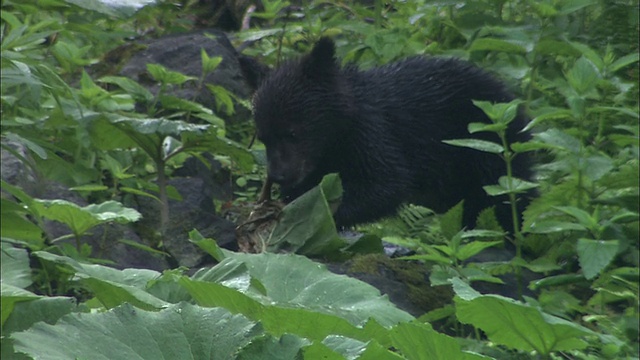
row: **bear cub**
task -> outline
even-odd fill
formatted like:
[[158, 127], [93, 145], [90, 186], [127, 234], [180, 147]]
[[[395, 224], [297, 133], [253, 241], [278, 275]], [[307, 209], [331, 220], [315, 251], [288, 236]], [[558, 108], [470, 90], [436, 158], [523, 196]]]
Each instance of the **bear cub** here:
[[[491, 122], [471, 101], [509, 102], [514, 99], [502, 84], [486, 72], [464, 61], [448, 58], [411, 57], [397, 62], [363, 71], [352, 65], [340, 67], [335, 55], [335, 45], [330, 38], [321, 38], [308, 55], [282, 64], [279, 68], [272, 70], [248, 57], [240, 57], [241, 68], [248, 83], [254, 89], [253, 104], [258, 139], [266, 146], [269, 180], [280, 185], [284, 201], [291, 201], [317, 185], [325, 174], [339, 173], [343, 187], [343, 198], [334, 216], [337, 227], [344, 227], [373, 221], [394, 214], [403, 201], [418, 204], [443, 213], [464, 198], [464, 224], [472, 227], [478, 214], [484, 208], [496, 205], [496, 213], [503, 227], [511, 229], [510, 209], [503, 198], [489, 197], [481, 186], [496, 184], [500, 176], [506, 175], [506, 166], [500, 156], [442, 143], [449, 139], [475, 138], [499, 142], [497, 135], [490, 133], [468, 134], [467, 125], [473, 122]], [[529, 134], [520, 132], [527, 120], [521, 112], [507, 130], [509, 143], [529, 140]], [[530, 179], [530, 160], [526, 154], [519, 154], [513, 161], [513, 175], [522, 179]], [[524, 201], [518, 205], [521, 211], [525, 206]]]

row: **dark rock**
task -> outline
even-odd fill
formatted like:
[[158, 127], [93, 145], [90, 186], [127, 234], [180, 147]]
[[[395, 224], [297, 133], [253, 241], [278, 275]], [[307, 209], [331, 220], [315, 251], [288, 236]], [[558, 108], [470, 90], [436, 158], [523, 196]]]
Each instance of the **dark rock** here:
[[[121, 242], [118, 240], [128, 240], [135, 243], [144, 244], [138, 236], [128, 226], [119, 224], [104, 224], [91, 229], [80, 240], [80, 244], [87, 244], [91, 246], [91, 257], [103, 259], [116, 268], [146, 268], [161, 271], [170, 267], [168, 263], [162, 258], [157, 255]], [[17, 157], [6, 149], [2, 149], [2, 179], [12, 185], [19, 186], [25, 193], [34, 198], [45, 199], [62, 199], [83, 207], [89, 205], [81, 196], [58, 183], [39, 179], [30, 167], [24, 165], [23, 160]], [[72, 233], [66, 224], [44, 219], [44, 230], [48, 239], [53, 240]], [[6, 144], [19, 155], [28, 161], [30, 156], [27, 150], [23, 145], [15, 143]], [[70, 244], [75, 246], [75, 239], [67, 238], [56, 242], [56, 245]]]
[[[152, 80], [147, 71], [147, 64], [159, 64], [171, 70], [199, 78], [202, 73], [201, 49], [205, 50], [210, 57], [220, 56], [224, 58], [215, 71], [205, 78], [205, 84], [219, 85], [236, 95], [243, 98], [247, 98], [250, 92], [245, 83], [238, 63], [236, 51], [227, 38], [224, 32], [212, 29], [184, 34], [171, 35], [159, 38], [142, 41], [128, 60], [126, 60], [120, 71], [120, 75], [129, 77], [144, 86], [154, 94], [158, 93], [159, 85]], [[190, 100], [194, 100], [211, 109], [220, 117], [229, 122], [243, 121], [250, 118], [249, 110], [241, 106], [236, 106], [234, 115], [226, 116], [221, 112], [217, 112], [215, 98], [205, 86], [198, 90], [197, 82], [189, 81], [181, 87], [175, 87], [169, 90], [167, 94]]]
[[[233, 191], [229, 180], [231, 176], [230, 172], [225, 168], [215, 159], [211, 153], [201, 153], [200, 159], [196, 157], [191, 157], [185, 160], [181, 167], [177, 169], [172, 173], [173, 177], [194, 178], [202, 179], [204, 183], [202, 187], [204, 197], [208, 198], [209, 204], [212, 204], [211, 198], [222, 200], [228, 200], [232, 199]], [[206, 161], [205, 165], [202, 160]]]
[[36, 174], [31, 167], [25, 165], [23, 159], [27, 161], [31, 161], [31, 156], [28, 150], [23, 144], [17, 142], [7, 141], [2, 143], [7, 147], [1, 149], [0, 175], [3, 180], [12, 185], [19, 185], [27, 194], [35, 194], [43, 186], [39, 186], [39, 180]]
[[160, 227], [160, 204], [155, 200], [144, 197], [138, 199], [139, 210], [143, 215], [143, 219], [137, 224], [139, 233], [144, 233], [161, 238], [166, 251], [172, 255], [180, 266], [193, 267], [206, 265], [213, 262], [209, 256], [189, 241], [188, 233], [194, 229], [198, 230], [202, 236], [215, 239], [219, 246], [232, 250], [237, 250], [237, 244], [235, 236], [235, 224], [215, 215], [210, 187], [200, 178], [175, 178], [168, 181], [168, 184], [176, 188], [182, 197], [181, 201], [169, 200], [169, 219], [164, 236], [156, 233]]
[[355, 257], [345, 263], [337, 264], [327, 264], [328, 269], [334, 273], [347, 275], [365, 282], [377, 288], [381, 293], [386, 294], [391, 302], [401, 309], [415, 316], [419, 316], [427, 312], [441, 307], [451, 302], [454, 294], [449, 286], [442, 286], [432, 287], [429, 282], [428, 277], [429, 272], [427, 267], [419, 262], [391, 259], [381, 254], [370, 254]]

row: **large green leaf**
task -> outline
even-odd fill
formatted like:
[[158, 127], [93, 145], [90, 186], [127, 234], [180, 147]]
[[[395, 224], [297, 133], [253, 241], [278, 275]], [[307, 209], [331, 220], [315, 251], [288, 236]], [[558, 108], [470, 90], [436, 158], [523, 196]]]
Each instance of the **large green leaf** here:
[[619, 249], [619, 242], [616, 240], [603, 240], [579, 239], [576, 246], [579, 260], [582, 271], [584, 275], [587, 279], [593, 279], [613, 261]]
[[328, 201], [333, 199], [336, 193], [341, 194], [341, 186], [337, 175], [332, 174], [326, 176], [318, 186], [309, 191], [286, 206], [281, 213], [278, 223], [266, 242], [268, 251], [275, 252], [282, 249], [290, 252], [294, 252], [305, 255], [316, 255], [329, 254], [347, 245], [337, 234], [331, 210]]
[[237, 351], [246, 345], [254, 338], [262, 333], [259, 326], [240, 315], [233, 315], [223, 308], [208, 309], [185, 303], [179, 303], [157, 312], [145, 311], [126, 304], [103, 313], [71, 314], [64, 317], [55, 325], [39, 323], [25, 331], [12, 334], [16, 350], [27, 354], [37, 359], [61, 360], [76, 359], [103, 359], [113, 360], [150, 359], [234, 359]]
[[407, 359], [412, 360], [442, 359], [453, 360], [491, 359], [490, 358], [476, 354], [461, 351], [460, 343], [456, 339], [440, 333], [432, 329], [429, 324], [415, 323], [402, 323], [393, 328], [391, 332], [391, 337], [394, 348], [398, 349]]
[[129, 269], [119, 270], [100, 265], [80, 263], [68, 257], [55, 255], [47, 252], [35, 252], [34, 255], [43, 260], [61, 266], [67, 271], [73, 272], [81, 284], [89, 288], [105, 307], [110, 308], [115, 307], [125, 302], [129, 302], [139, 307], [151, 310], [163, 307], [168, 303], [148, 293], [146, 289], [149, 282], [158, 278], [160, 274], [154, 271], [145, 269]]
[[[357, 327], [363, 325], [371, 318], [388, 327], [399, 322], [414, 319], [410, 315], [398, 309], [370, 285], [348, 277], [331, 273], [323, 266], [301, 256], [295, 255], [280, 255], [267, 253], [255, 255], [225, 252], [228, 257], [210, 271], [200, 272], [191, 279], [184, 277], [179, 282], [193, 297], [199, 305], [223, 307], [235, 313], [240, 312], [252, 320], [261, 321], [270, 333], [277, 334], [292, 333], [319, 341], [331, 333], [361, 339], [366, 339], [365, 333]], [[201, 279], [220, 281], [222, 284], [205, 281]], [[245, 266], [251, 277], [241, 271]]]
[[563, 351], [583, 349], [588, 345], [582, 337], [595, 335], [592, 331], [569, 321], [543, 313], [539, 309], [499, 295], [480, 295], [459, 279], [452, 279], [457, 296], [455, 300], [457, 317], [462, 323], [469, 324], [483, 330], [489, 339], [494, 342], [515, 349], [523, 351], [534, 351], [545, 356], [555, 351]]
[[567, 79], [572, 88], [575, 89], [578, 94], [583, 94], [594, 88], [596, 83], [600, 77], [600, 73], [594, 64], [585, 57], [582, 57], [577, 60], [572, 69], [567, 74]]
[[91, 228], [100, 224], [112, 221], [122, 223], [135, 222], [141, 218], [141, 214], [137, 211], [133, 209], [124, 207], [121, 203], [114, 201], [107, 201], [100, 204], [93, 204], [83, 207], [77, 205], [65, 200], [46, 200], [36, 199], [32, 205], [37, 212], [42, 216], [48, 219], [61, 222], [69, 226], [74, 234], [82, 235]]
[[196, 125], [177, 120], [159, 119], [151, 118], [143, 119], [121, 116], [111, 116], [109, 120], [129, 137], [153, 159], [158, 160], [163, 157], [161, 151], [164, 140], [168, 135], [177, 138], [186, 133], [203, 134], [207, 131], [209, 125]]
[[270, 300], [288, 306], [299, 306], [316, 311], [339, 315], [355, 325], [364, 325], [367, 319], [373, 318], [383, 326], [390, 326], [402, 321], [410, 321], [413, 317], [397, 308], [373, 286], [347, 276], [334, 274], [327, 270], [325, 266], [316, 263], [302, 256], [292, 255], [266, 254], [256, 255], [235, 253], [228, 256], [246, 264], [250, 274], [263, 285]]
[[20, 354], [14, 353], [13, 342], [8, 336], [14, 332], [26, 330], [34, 324], [43, 321], [49, 324], [53, 324], [58, 321], [61, 317], [69, 313], [75, 309], [75, 299], [68, 297], [43, 297], [28, 301], [16, 302], [13, 310], [2, 327], [1, 352], [2, 359], [23, 359]]
[[2, 241], [1, 247], [0, 278], [0, 282], [21, 288], [25, 288], [32, 284], [31, 271], [29, 264], [29, 257], [27, 251], [23, 249], [16, 248]]
[[13, 310], [16, 303], [24, 301], [29, 301], [34, 300], [41, 297], [31, 292], [15, 286], [1, 282], [0, 281], [1, 307], [1, 323], [4, 324], [7, 319], [11, 314]]

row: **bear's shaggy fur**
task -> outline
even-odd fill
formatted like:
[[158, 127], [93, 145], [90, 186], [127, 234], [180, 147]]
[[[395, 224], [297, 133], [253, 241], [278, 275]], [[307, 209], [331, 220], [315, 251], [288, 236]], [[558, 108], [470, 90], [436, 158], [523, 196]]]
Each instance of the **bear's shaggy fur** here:
[[[503, 203], [505, 198], [489, 197], [481, 186], [496, 184], [499, 177], [506, 174], [505, 162], [497, 155], [444, 144], [445, 139], [476, 138], [499, 142], [498, 137], [491, 133], [468, 134], [467, 125], [473, 122], [491, 122], [471, 101], [509, 102], [514, 98], [500, 82], [486, 72], [464, 61], [445, 58], [412, 57], [394, 63], [364, 71], [352, 66], [340, 67], [335, 57], [335, 46], [332, 40], [323, 37], [305, 57], [289, 61], [272, 71], [250, 58], [241, 57], [241, 66], [249, 84], [254, 87], [254, 112], [258, 138], [266, 145], [269, 179], [280, 185], [285, 199], [294, 199], [316, 185], [327, 173], [340, 173], [344, 191], [342, 201], [334, 216], [338, 227], [369, 222], [394, 214], [401, 202], [410, 202], [426, 206], [437, 212], [444, 212], [461, 200], [465, 200], [464, 223], [472, 227], [479, 210], [496, 205], [498, 218], [505, 227], [511, 224], [509, 207]], [[528, 140], [529, 134], [519, 132], [527, 122], [520, 112], [507, 131], [509, 142]], [[530, 178], [530, 158], [521, 154], [514, 159], [513, 170], [515, 177], [526, 179]]]

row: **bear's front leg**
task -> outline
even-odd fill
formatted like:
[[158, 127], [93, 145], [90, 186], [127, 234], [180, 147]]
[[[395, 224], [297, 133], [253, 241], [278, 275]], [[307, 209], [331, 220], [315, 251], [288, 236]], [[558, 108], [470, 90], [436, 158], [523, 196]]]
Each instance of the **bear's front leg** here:
[[338, 229], [362, 223], [372, 222], [387, 216], [393, 215], [402, 202], [406, 199], [406, 192], [408, 187], [401, 181], [388, 180], [388, 182], [377, 179], [372, 181], [352, 183], [348, 181], [343, 181], [343, 193], [342, 200], [337, 210], [334, 215], [335, 222]]

